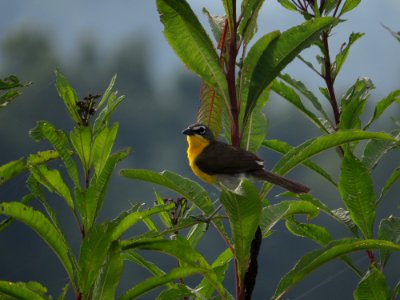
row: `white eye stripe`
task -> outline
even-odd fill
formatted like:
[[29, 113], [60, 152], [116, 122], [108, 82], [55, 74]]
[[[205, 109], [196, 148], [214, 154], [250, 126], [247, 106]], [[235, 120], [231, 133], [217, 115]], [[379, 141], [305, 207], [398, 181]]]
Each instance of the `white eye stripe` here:
[[203, 126], [194, 126], [192, 129], [197, 132], [198, 131], [200, 133], [204, 133], [205, 131], [205, 127]]

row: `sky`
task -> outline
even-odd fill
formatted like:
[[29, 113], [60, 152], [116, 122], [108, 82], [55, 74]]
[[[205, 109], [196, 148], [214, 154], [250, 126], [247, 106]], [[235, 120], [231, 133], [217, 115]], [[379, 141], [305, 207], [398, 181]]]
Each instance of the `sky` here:
[[[144, 37], [150, 42], [150, 50], [153, 57], [152, 70], [156, 79], [163, 79], [173, 70], [185, 68], [170, 48], [162, 34], [162, 25], [159, 21], [155, 1], [144, 0], [90, 1], [71, 0], [67, 1], [35, 0], [20, 0], [18, 1], [8, 1], [4, 4], [0, 13], [0, 40], [13, 31], [25, 27], [32, 27], [46, 30], [55, 35], [58, 49], [68, 59], [73, 54], [80, 39], [89, 36], [98, 40], [104, 51], [111, 50], [114, 45], [123, 40]], [[340, 25], [334, 34], [332, 50], [336, 51], [344, 43], [351, 32], [363, 32], [367, 34], [358, 41], [349, 57], [349, 61], [338, 80], [338, 84], [347, 85], [355, 80], [354, 76], [363, 76], [370, 77], [377, 87], [376, 91], [379, 95], [388, 90], [392, 90], [397, 87], [400, 70], [399, 64], [390, 62], [398, 58], [399, 44], [382, 26], [383, 24], [395, 30], [399, 30], [400, 0], [363, 0], [357, 9], [345, 16], [350, 20]], [[279, 5], [277, 1], [266, 0], [260, 14], [258, 37], [275, 29], [284, 30], [299, 23], [303, 20], [295, 13], [287, 11]], [[212, 14], [222, 14], [222, 6], [221, 1], [209, 0], [194, 0], [188, 1], [203, 23], [207, 22], [200, 10], [206, 6]], [[301, 78], [307, 78], [303, 71], [307, 69], [302, 63], [296, 62], [288, 67], [287, 71]]]

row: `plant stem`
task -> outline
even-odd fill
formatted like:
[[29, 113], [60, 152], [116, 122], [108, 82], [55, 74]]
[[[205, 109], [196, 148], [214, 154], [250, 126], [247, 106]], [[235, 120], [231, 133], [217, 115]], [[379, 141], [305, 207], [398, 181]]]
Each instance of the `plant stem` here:
[[234, 0], [232, 3], [232, 17], [233, 21], [230, 27], [229, 55], [229, 59], [227, 69], [227, 73], [228, 91], [230, 99], [230, 107], [232, 119], [231, 122], [231, 137], [232, 145], [239, 147], [240, 146], [239, 127], [239, 111], [237, 98], [236, 87], [236, 58], [237, 54], [236, 37], [237, 28], [236, 17], [236, 1]]
[[330, 103], [333, 111], [335, 122], [336, 128], [340, 121], [340, 113], [338, 105], [334, 88], [334, 78], [332, 77], [332, 73], [331, 71], [332, 67], [330, 58], [329, 47], [328, 36], [329, 38], [329, 32], [325, 30], [322, 34], [322, 40], [324, 51], [324, 65], [325, 71], [323, 75], [324, 80], [326, 84], [330, 98]]

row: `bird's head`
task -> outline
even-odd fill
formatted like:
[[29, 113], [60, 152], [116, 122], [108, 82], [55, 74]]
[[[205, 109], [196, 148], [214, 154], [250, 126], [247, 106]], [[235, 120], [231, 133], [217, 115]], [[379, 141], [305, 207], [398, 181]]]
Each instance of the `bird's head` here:
[[194, 136], [199, 137], [205, 139], [209, 141], [213, 141], [216, 139], [215, 138], [211, 130], [206, 126], [202, 124], [196, 123], [195, 124], [189, 125], [186, 129], [181, 132], [184, 134], [190, 136]]

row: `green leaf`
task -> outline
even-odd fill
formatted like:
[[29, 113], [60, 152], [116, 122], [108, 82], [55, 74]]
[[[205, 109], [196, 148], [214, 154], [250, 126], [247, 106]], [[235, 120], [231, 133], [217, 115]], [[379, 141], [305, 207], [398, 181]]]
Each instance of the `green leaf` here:
[[39, 211], [35, 210], [30, 207], [18, 202], [0, 203], [0, 214], [9, 216], [25, 224], [36, 232], [51, 248], [55, 254], [56, 254], [63, 265], [69, 277], [71, 282], [74, 282], [74, 276], [73, 265], [71, 258], [73, 254], [70, 250], [66, 242], [64, 237], [58, 229]]
[[[51, 299], [50, 297], [46, 297], [47, 289], [39, 283], [35, 282], [27, 282], [29, 283], [20, 282], [0, 281], [0, 298], [8, 299], [29, 300], [38, 300]], [[11, 297], [9, 298], [5, 296]]]
[[87, 173], [91, 166], [91, 145], [92, 139], [91, 128], [87, 127], [75, 127], [70, 133], [70, 140], [83, 166], [85, 173]]
[[228, 217], [232, 234], [232, 239], [234, 246], [234, 254], [237, 262], [238, 274], [241, 283], [247, 270], [250, 255], [250, 251], [252, 240], [254, 239], [256, 230], [260, 223], [260, 219], [262, 208], [261, 200], [257, 189], [250, 181], [244, 180], [239, 187], [240, 194], [224, 190], [220, 197], [220, 201]]
[[[107, 100], [107, 104], [101, 111], [95, 121], [93, 127], [93, 136], [96, 137], [105, 127], [109, 127], [110, 120], [111, 116], [113, 113], [115, 111], [125, 98], [124, 94], [123, 96], [118, 96], [118, 91], [116, 91], [111, 93], [108, 97], [109, 98], [104, 98], [101, 100], [105, 99]], [[109, 88], [112, 87], [111, 82]], [[108, 89], [105, 93], [109, 93]]]
[[282, 201], [279, 203], [274, 205], [270, 205], [263, 208], [261, 218], [260, 226], [264, 237], [268, 236], [270, 232], [277, 222], [288, 217], [290, 217], [296, 214], [304, 214], [308, 216], [308, 219], [312, 219], [319, 214], [319, 209], [315, 205], [310, 202], [306, 201]]
[[[229, 267], [229, 263], [232, 259], [233, 258], [233, 254], [230, 248], [227, 248], [226, 250], [221, 253], [213, 263], [212, 266], [213, 269], [217, 275], [219, 282], [223, 282], [226, 273]], [[204, 299], [211, 299], [214, 291], [215, 291], [215, 289], [212, 285], [207, 279], [208, 278], [203, 278], [199, 285], [195, 288], [206, 298]], [[228, 295], [229, 299], [235, 299], [230, 295]]]
[[242, 5], [241, 9], [242, 13], [242, 17], [238, 27], [238, 32], [243, 38], [244, 44], [248, 44], [253, 37], [257, 30], [257, 20], [259, 12], [265, 0], [249, 0], [247, 1], [242, 1]]
[[364, 130], [365, 130], [383, 114], [387, 108], [391, 106], [394, 102], [400, 103], [400, 90], [396, 90], [392, 92], [387, 96], [376, 103], [373, 115], [366, 125], [365, 124]]
[[226, 20], [226, 16], [223, 16], [211, 15], [208, 10], [204, 7], [203, 6], [202, 12], [206, 15], [213, 34], [216, 42], [218, 43], [220, 41], [225, 25]]
[[43, 121], [39, 121], [34, 129], [30, 129], [30, 135], [34, 141], [39, 141], [43, 139], [47, 139], [52, 145], [55, 149], [63, 161], [65, 165], [67, 172], [77, 188], [80, 186], [78, 172], [77, 167], [74, 161], [71, 156], [70, 146], [66, 134], [62, 131], [57, 129], [51, 124], [47, 122]]
[[165, 290], [159, 294], [156, 300], [160, 300], [181, 299], [188, 299], [189, 296], [195, 297], [195, 299], [200, 300], [207, 300], [207, 299], [201, 296], [200, 291], [192, 289], [186, 285], [182, 284], [176, 284], [169, 288], [169, 289]]
[[108, 103], [112, 94], [112, 90], [115, 84], [117, 77], [117, 76], [118, 75], [114, 74], [108, 86], [103, 94], [102, 98], [97, 106], [97, 109], [101, 108], [107, 101]]
[[[173, 269], [168, 273], [164, 275], [150, 278], [142, 281], [138, 284], [123, 294], [118, 300], [124, 300], [133, 299], [143, 295], [156, 288], [164, 285], [171, 282], [194, 275], [199, 274], [205, 275], [210, 270], [199, 267], [181, 267]], [[223, 294], [220, 296], [222, 297], [225, 295]]]
[[55, 192], [56, 193], [65, 200], [69, 207], [74, 211], [74, 202], [71, 195], [70, 191], [68, 187], [65, 183], [62, 177], [60, 172], [56, 169], [50, 171], [46, 165], [38, 165], [36, 166], [30, 166], [30, 170], [35, 179], [44, 186], [51, 192]]
[[321, 249], [310, 252], [300, 259], [292, 270], [287, 273], [281, 280], [275, 292], [273, 299], [282, 299], [289, 289], [293, 287], [308, 275], [326, 263], [350, 253], [362, 250], [377, 249], [386, 249], [396, 251], [400, 251], [400, 246], [391, 242], [382, 240], [371, 240], [349, 239], [341, 239], [343, 240], [338, 240], [331, 243], [327, 246]]
[[112, 240], [112, 235], [114, 227], [114, 224], [110, 222], [106, 222], [94, 226], [87, 232], [80, 249], [79, 262], [79, 268], [78, 279], [80, 291], [85, 294], [89, 293], [93, 287], [101, 268], [106, 260], [106, 258], [109, 253], [110, 247]]
[[377, 300], [390, 299], [390, 291], [388, 285], [382, 272], [380, 272], [374, 265], [370, 269], [361, 280], [353, 294], [355, 300]]
[[225, 107], [222, 99], [216, 92], [214, 88], [204, 83], [203, 83], [200, 90], [200, 105], [199, 109], [197, 113], [197, 122], [205, 125], [209, 127], [213, 133], [215, 137], [218, 137], [222, 130], [223, 124], [223, 114]]
[[122, 176], [133, 179], [142, 180], [151, 183], [157, 184], [165, 187], [180, 194], [190, 201], [194, 203], [198, 207], [206, 214], [210, 214], [214, 212], [214, 207], [210, 198], [209, 197], [207, 192], [197, 183], [172, 172], [168, 171], [164, 171], [160, 173], [149, 170], [135, 169], [124, 169], [120, 172]]
[[169, 43], [179, 57], [186, 66], [201, 77], [206, 83], [215, 88], [218, 93], [228, 105], [228, 91], [226, 77], [220, 65], [219, 58], [209, 37], [198, 20], [198, 19], [186, 1], [174, 0], [157, 0], [157, 8], [159, 12], [161, 21], [164, 26], [164, 33]]
[[[121, 246], [123, 250], [132, 249], [150, 250], [160, 252], [177, 258], [181, 262], [192, 268], [201, 268], [200, 273], [204, 275], [210, 282], [220, 295], [224, 295], [225, 293], [224, 289], [221, 283], [218, 279], [217, 276], [211, 267], [200, 253], [191, 246], [190, 242], [180, 236], [176, 236], [176, 239], [172, 240], [168, 240], [157, 238], [144, 238], [131, 241], [122, 241]], [[168, 274], [151, 279], [158, 283], [157, 278], [163, 282], [164, 282], [162, 278], [168, 277]], [[186, 276], [184, 274], [180, 279]], [[141, 283], [145, 285], [145, 281]], [[178, 269], [184, 269], [183, 267]], [[192, 274], [188, 274], [187, 276]]]
[[301, 223], [297, 221], [292, 218], [286, 220], [285, 224], [287, 228], [292, 234], [310, 239], [323, 246], [325, 246], [333, 240], [331, 235], [327, 229], [321, 226], [313, 224], [305, 223]]
[[245, 127], [242, 132], [241, 147], [242, 148], [252, 152], [256, 152], [260, 148], [265, 137], [267, 135], [268, 121], [264, 113], [263, 114], [263, 109], [267, 103], [269, 99], [269, 90], [267, 89], [263, 92], [263, 96], [261, 96], [256, 106], [250, 115], [249, 119]]
[[112, 240], [116, 240], [120, 238], [125, 232], [138, 222], [155, 214], [160, 214], [160, 213], [169, 211], [175, 207], [175, 203], [170, 203], [168, 204], [158, 205], [152, 208], [142, 211], [136, 211], [122, 214], [119, 218], [117, 224], [113, 230], [112, 236]]
[[[292, 28], [284, 32], [263, 47], [259, 44], [263, 41], [262, 37], [253, 47], [262, 47], [257, 53], [263, 53], [256, 58], [254, 70], [251, 75], [246, 107], [245, 110], [245, 118], [250, 114], [263, 90], [269, 85], [290, 62], [303, 50], [311, 45], [314, 41], [318, 39], [321, 31], [328, 29], [338, 21], [334, 19], [328, 17], [324, 18], [318, 18], [304, 23], [298, 26]], [[251, 49], [248, 56], [250, 56]]]
[[36, 165], [41, 164], [60, 158], [60, 157], [57, 151], [51, 150], [48, 150], [44, 151], [40, 151], [34, 154], [29, 154], [29, 155], [27, 159], [27, 164], [30, 165]]
[[342, 164], [342, 171], [339, 180], [339, 191], [354, 223], [359, 227], [365, 238], [371, 238], [373, 234], [373, 226], [375, 218], [375, 197], [372, 180], [369, 171], [360, 160], [355, 157], [350, 151], [346, 151]]
[[77, 95], [75, 91], [71, 86], [67, 79], [57, 70], [55, 71], [56, 79], [56, 86], [58, 93], [60, 97], [63, 101], [69, 112], [70, 116], [75, 123], [78, 124], [82, 125], [82, 121], [80, 116], [79, 113], [77, 105], [78, 99]]
[[349, 211], [342, 208], [337, 208], [339, 209], [332, 210], [332, 212], [337, 220], [347, 227], [348, 230], [352, 233], [354, 237], [358, 237], [358, 232], [359, 234], [358, 228], [352, 219]]
[[[383, 140], [371, 140], [367, 142], [365, 147], [364, 152], [362, 156], [362, 162], [369, 170], [373, 170], [388, 151], [392, 150], [396, 147], [396, 143], [391, 141]], [[400, 140], [400, 130], [397, 130], [391, 133], [396, 140]]]
[[116, 138], [119, 126], [116, 122], [111, 129], [105, 127], [100, 131], [98, 133], [95, 137], [93, 143], [92, 152], [91, 157], [92, 155], [92, 160], [96, 176], [99, 176], [105, 165], [109, 157]]
[[278, 0], [279, 3], [285, 8], [292, 11], [297, 11], [297, 9], [295, 5], [289, 0]]
[[[150, 272], [152, 274], [159, 277], [165, 274], [165, 272], [159, 268], [156, 264], [145, 259], [137, 253], [132, 250], [128, 251], [126, 251], [122, 253], [124, 259], [132, 262], [144, 268]], [[169, 285], [172, 286], [172, 285], [173, 284]]]
[[[378, 238], [382, 240], [386, 240], [391, 241], [394, 243], [399, 244], [400, 242], [400, 219], [399, 217], [389, 216], [388, 218], [384, 219], [381, 220], [379, 227], [378, 234]], [[380, 252], [380, 264], [384, 267], [385, 267], [387, 263], [392, 252], [388, 250], [382, 249]]]
[[325, 121], [329, 121], [329, 117], [328, 115], [323, 108], [321, 104], [319, 99], [304, 85], [304, 83], [293, 78], [288, 74], [282, 74], [278, 77], [283, 80], [287, 83], [289, 84], [299, 92], [308, 99], [315, 109], [323, 116], [324, 120]]
[[388, 30], [389, 33], [399, 41], [400, 41], [400, 33], [393, 30], [386, 26], [382, 24], [383, 27], [387, 30]]
[[27, 169], [24, 163], [24, 159], [23, 157], [19, 159], [0, 166], [0, 185], [25, 171]]
[[[273, 170], [276, 173], [283, 175], [296, 166], [315, 155], [322, 152], [327, 149], [333, 148], [346, 143], [359, 140], [372, 139], [381, 139], [395, 141], [393, 137], [388, 134], [381, 132], [367, 132], [360, 130], [341, 130], [334, 133], [309, 140], [299, 146], [294, 148], [283, 156], [275, 166]], [[265, 183], [264, 185], [263, 194], [267, 193], [272, 186], [271, 184]]]
[[118, 242], [113, 242], [110, 247], [108, 254], [94, 285], [93, 294], [93, 299], [102, 299], [106, 300], [111, 299], [115, 299], [116, 290], [119, 284], [123, 269], [123, 263]]
[[295, 90], [284, 83], [285, 82], [275, 80], [272, 85], [272, 90], [297, 108], [303, 113], [322, 131], [326, 133], [331, 132], [330, 128], [325, 125], [316, 115], [305, 107], [301, 99], [298, 94], [294, 91]]
[[361, 1], [362, 0], [346, 0], [339, 15], [340, 16], [352, 10], [358, 6]]
[[400, 167], [397, 167], [392, 173], [389, 178], [385, 183], [382, 189], [378, 199], [378, 202], [380, 202], [389, 190], [393, 185], [400, 177]]
[[370, 95], [370, 91], [375, 88], [375, 87], [370, 79], [365, 77], [363, 77], [358, 79], [354, 85], [348, 89], [341, 101], [341, 110], [339, 128], [342, 129], [361, 129], [361, 122], [360, 117], [365, 107], [366, 101]]
[[[283, 141], [277, 140], [264, 140], [262, 144], [262, 146], [275, 151], [282, 154], [285, 154], [292, 150], [294, 147]], [[318, 165], [309, 160], [303, 161], [303, 165], [314, 171], [320, 175], [335, 186], [337, 186], [337, 184], [327, 172]]]
[[351, 33], [349, 40], [346, 44], [342, 45], [340, 52], [337, 54], [335, 60], [332, 74], [334, 79], [337, 77], [342, 67], [348, 56], [350, 48], [354, 42], [355, 42], [365, 34], [362, 33]]
[[117, 164], [131, 153], [131, 148], [126, 148], [128, 149], [123, 149], [109, 156], [101, 172], [98, 176], [93, 176], [91, 181], [87, 190], [75, 189], [75, 193], [77, 201], [78, 208], [81, 215], [83, 219], [86, 230], [90, 230], [91, 227], [95, 221], [100, 210], [102, 206], [110, 178]]

